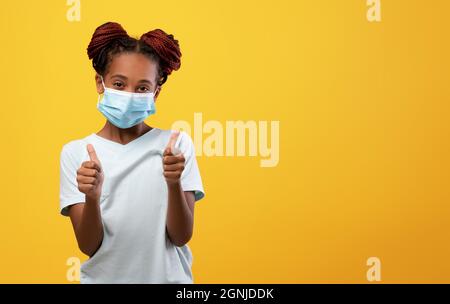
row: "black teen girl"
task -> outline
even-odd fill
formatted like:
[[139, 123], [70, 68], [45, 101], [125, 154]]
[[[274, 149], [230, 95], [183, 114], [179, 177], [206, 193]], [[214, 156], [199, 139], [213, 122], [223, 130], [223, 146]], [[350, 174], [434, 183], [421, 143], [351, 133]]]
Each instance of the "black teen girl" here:
[[83, 138], [71, 141], [64, 145], [61, 152], [60, 207], [61, 214], [70, 217], [79, 247], [90, 258], [81, 265], [80, 283], [193, 283], [191, 268], [193, 259], [191, 251], [187, 244], [193, 232], [195, 202], [204, 196], [203, 185], [196, 160], [193, 142], [187, 133], [161, 129], [147, 125], [143, 120], [155, 112], [155, 102], [171, 71], [179, 69], [181, 53], [177, 39], [159, 29], [149, 31], [138, 39], [130, 37], [119, 23], [109, 22], [97, 27], [86, 50], [96, 72], [95, 79], [99, 98], [97, 108], [107, 120], [102, 129]]

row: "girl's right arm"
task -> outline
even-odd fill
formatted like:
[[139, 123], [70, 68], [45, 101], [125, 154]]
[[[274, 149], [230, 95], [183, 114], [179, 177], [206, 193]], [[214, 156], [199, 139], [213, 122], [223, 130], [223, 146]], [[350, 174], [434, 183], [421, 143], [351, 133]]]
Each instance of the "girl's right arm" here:
[[90, 257], [92, 257], [101, 245], [103, 238], [103, 226], [101, 216], [100, 204], [99, 204], [104, 176], [100, 162], [92, 145], [88, 144], [87, 149], [90, 157], [90, 161], [85, 161], [77, 171], [77, 175], [78, 189], [85, 194], [86, 202], [73, 205], [69, 208], [69, 213], [76, 237], [79, 248], [82, 252]]

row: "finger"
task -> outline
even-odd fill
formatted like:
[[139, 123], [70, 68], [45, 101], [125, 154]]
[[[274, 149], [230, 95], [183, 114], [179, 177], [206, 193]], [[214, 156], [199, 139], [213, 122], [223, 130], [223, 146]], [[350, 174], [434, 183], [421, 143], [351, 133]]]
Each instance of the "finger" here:
[[172, 152], [171, 148], [170, 147], [166, 147], [164, 151], [163, 156], [169, 155], [173, 155]]
[[99, 171], [95, 169], [91, 169], [82, 167], [81, 168], [77, 170], [77, 174], [79, 175], [93, 177], [98, 177], [99, 173]]
[[174, 180], [176, 180], [180, 179], [181, 175], [181, 172], [175, 171], [171, 172], [173, 171], [168, 171], [163, 173], [165, 177], [166, 178]]
[[93, 184], [93, 185], [97, 184], [97, 178], [88, 176], [84, 176], [80, 175], [81, 176], [77, 176], [77, 182], [81, 184]]
[[100, 162], [98, 158], [95, 150], [92, 144], [88, 144], [87, 147], [88, 153], [91, 161], [93, 161], [99, 165], [100, 166], [101, 166]]
[[165, 165], [169, 165], [185, 161], [184, 158], [183, 154], [181, 154], [179, 155], [174, 156], [170, 155], [164, 156], [163, 161], [163, 162]]
[[79, 183], [78, 188], [81, 192], [86, 193], [90, 191], [94, 188], [94, 185], [90, 184], [80, 184]]
[[166, 147], [170, 147], [172, 150], [175, 146], [175, 145], [180, 133], [179, 131], [176, 131], [172, 132], [168, 143]]
[[82, 167], [91, 169], [95, 169], [99, 171], [101, 171], [101, 169], [100, 165], [93, 161], [85, 161], [84, 163], [83, 161]]
[[180, 170], [180, 171], [184, 170], [184, 164], [182, 163], [175, 163], [177, 164], [164, 165], [163, 168], [164, 166], [164, 171], [176, 171]]

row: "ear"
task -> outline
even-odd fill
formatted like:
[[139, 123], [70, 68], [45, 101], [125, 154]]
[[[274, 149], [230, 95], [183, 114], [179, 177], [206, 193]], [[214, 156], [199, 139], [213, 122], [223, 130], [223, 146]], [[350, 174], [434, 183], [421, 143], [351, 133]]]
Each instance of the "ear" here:
[[101, 78], [99, 74], [97, 73], [96, 72], [95, 79], [96, 86], [97, 92], [98, 94], [102, 94], [104, 92], [104, 88], [103, 87]]
[[157, 99], [157, 97], [158, 97], [161, 90], [162, 89], [161, 86], [156, 86], [158, 87], [154, 90], [156, 91], [154, 98], [155, 103]]

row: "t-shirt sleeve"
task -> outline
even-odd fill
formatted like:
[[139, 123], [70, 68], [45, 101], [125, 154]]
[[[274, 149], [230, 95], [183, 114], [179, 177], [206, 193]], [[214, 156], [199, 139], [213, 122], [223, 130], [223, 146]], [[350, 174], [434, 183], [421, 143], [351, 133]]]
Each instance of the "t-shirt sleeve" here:
[[177, 142], [174, 146], [179, 148], [183, 154], [185, 158], [185, 167], [181, 175], [181, 185], [184, 191], [193, 191], [195, 196], [195, 201], [202, 199], [205, 195], [202, 181], [198, 165], [197, 163], [194, 145], [190, 136], [185, 132], [181, 131]]
[[60, 157], [60, 213], [65, 216], [69, 216], [69, 206], [74, 204], [81, 203], [85, 203], [85, 195], [78, 190], [78, 184], [76, 178], [78, 168], [78, 164], [75, 158], [72, 150], [68, 143], [63, 146]]

